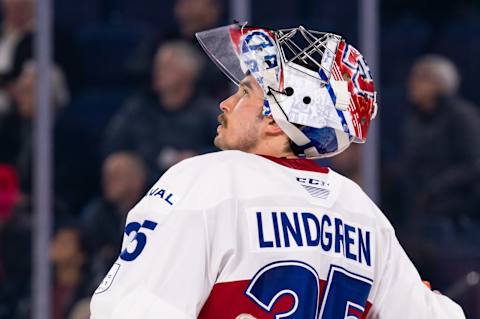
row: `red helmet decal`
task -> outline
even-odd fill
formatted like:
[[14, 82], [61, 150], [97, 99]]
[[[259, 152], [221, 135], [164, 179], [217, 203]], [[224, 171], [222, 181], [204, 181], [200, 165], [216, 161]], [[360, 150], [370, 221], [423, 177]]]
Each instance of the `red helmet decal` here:
[[338, 48], [334, 68], [333, 76], [335, 80], [348, 80], [348, 88], [351, 95], [349, 110], [351, 114], [357, 138], [365, 141], [368, 129], [375, 101], [375, 89], [373, 79], [368, 66], [360, 52], [352, 46], [347, 44], [343, 41], [341, 41]]

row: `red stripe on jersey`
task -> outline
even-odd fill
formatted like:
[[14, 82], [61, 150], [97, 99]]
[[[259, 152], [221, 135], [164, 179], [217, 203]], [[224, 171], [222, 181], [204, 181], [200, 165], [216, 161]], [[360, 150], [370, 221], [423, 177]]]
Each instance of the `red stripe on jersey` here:
[[259, 155], [274, 162], [280, 165], [294, 169], [306, 171], [311, 171], [316, 172], [323, 173], [327, 174], [329, 172], [329, 168], [321, 166], [312, 160], [301, 158], [294, 159], [280, 158], [275, 157], [266, 155]]
[[275, 303], [271, 313], [266, 312], [251, 299], [244, 294], [251, 280], [243, 280], [245, 281], [240, 281], [221, 283], [216, 284], [212, 290], [197, 319], [234, 319], [241, 314], [248, 314], [258, 319], [275, 319], [274, 314], [285, 312], [293, 307], [293, 297], [289, 295], [282, 297]]
[[366, 302], [368, 303], [366, 303], [364, 311], [362, 316], [361, 319], [365, 319], [367, 316], [372, 306], [372, 303], [368, 301]]
[[356, 317], [357, 318], [361, 318], [363, 313], [360, 309], [355, 308], [351, 308], [350, 310], [349, 308], [349, 315], [352, 315]]
[[[198, 319], [235, 319], [242, 314], [248, 314], [257, 319], [275, 319], [275, 314], [287, 312], [293, 307], [294, 300], [291, 295], [287, 295], [280, 297], [274, 305], [272, 310], [269, 313], [264, 310], [245, 294], [245, 292], [251, 280], [238, 281], [219, 283], [215, 284], [207, 300], [199, 314]], [[321, 305], [321, 299], [326, 287], [326, 281], [320, 279], [320, 291], [318, 304]], [[365, 319], [371, 307], [371, 303], [367, 302], [365, 306], [365, 310], [361, 318]]]

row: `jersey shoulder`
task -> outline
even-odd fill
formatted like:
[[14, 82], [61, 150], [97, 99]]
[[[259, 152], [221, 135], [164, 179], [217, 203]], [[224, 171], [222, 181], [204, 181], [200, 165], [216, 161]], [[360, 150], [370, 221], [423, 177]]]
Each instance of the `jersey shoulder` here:
[[239, 151], [219, 151], [196, 156], [182, 161], [171, 167], [159, 180], [159, 182], [174, 180], [178, 183], [186, 183], [190, 188], [194, 187], [213, 186], [218, 185], [228, 180], [228, 173], [234, 170], [241, 170], [248, 167], [258, 167], [258, 161], [261, 160], [259, 156]]
[[231, 172], [231, 168], [252, 159], [255, 155], [248, 154], [238, 151], [222, 151], [193, 157], [182, 161], [173, 166], [164, 173], [161, 177], [147, 192], [144, 197], [137, 205], [133, 211], [152, 210], [161, 210], [167, 212], [173, 209], [190, 210], [200, 207], [204, 208], [213, 207], [223, 200], [232, 196], [229, 185], [233, 183], [233, 178], [228, 177]]
[[350, 212], [352, 214], [356, 214], [365, 215], [370, 218], [374, 219], [379, 229], [383, 229], [391, 231], [394, 229], [388, 219], [381, 210], [362, 188], [361, 186], [354, 181], [330, 169], [330, 173], [335, 176], [338, 181], [339, 181], [340, 189], [337, 199], [336, 204], [337, 209]]

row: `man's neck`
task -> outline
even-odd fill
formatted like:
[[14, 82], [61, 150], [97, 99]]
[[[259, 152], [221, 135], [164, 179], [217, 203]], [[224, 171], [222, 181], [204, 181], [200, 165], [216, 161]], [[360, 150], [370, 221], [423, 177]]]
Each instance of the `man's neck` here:
[[293, 153], [291, 152], [275, 153], [259, 152], [254, 154], [268, 156], [279, 158], [294, 159], [298, 159], [299, 157]]
[[278, 139], [277, 141], [271, 141], [273, 142], [266, 141], [258, 145], [252, 149], [247, 152], [252, 153], [259, 155], [263, 155], [275, 157], [279, 158], [296, 159], [299, 157], [292, 151], [285, 148], [284, 143], [278, 143]]

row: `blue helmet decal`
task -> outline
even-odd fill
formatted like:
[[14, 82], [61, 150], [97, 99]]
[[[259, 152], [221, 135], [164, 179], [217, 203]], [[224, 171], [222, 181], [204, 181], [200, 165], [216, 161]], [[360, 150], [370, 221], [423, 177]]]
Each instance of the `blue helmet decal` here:
[[301, 146], [296, 146], [296, 152], [301, 151], [302, 154], [307, 148], [314, 147], [320, 155], [321, 154], [333, 153], [338, 151], [338, 142], [336, 134], [335, 129], [328, 127], [318, 128], [308, 127], [304, 127], [300, 130], [311, 140], [308, 144]]

